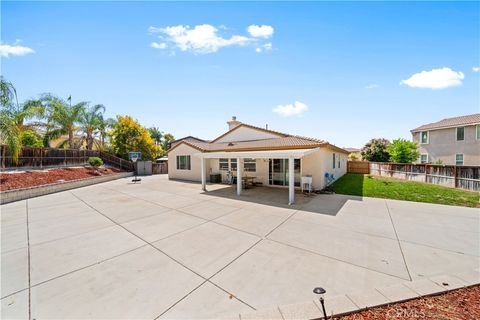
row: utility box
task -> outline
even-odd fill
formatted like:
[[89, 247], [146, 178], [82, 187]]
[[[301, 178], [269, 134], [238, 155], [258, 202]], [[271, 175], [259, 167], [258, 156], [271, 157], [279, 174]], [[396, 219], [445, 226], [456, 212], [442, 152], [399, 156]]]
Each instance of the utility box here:
[[138, 176], [139, 175], [152, 175], [152, 161], [138, 161], [136, 162], [135, 163], [135, 168]]

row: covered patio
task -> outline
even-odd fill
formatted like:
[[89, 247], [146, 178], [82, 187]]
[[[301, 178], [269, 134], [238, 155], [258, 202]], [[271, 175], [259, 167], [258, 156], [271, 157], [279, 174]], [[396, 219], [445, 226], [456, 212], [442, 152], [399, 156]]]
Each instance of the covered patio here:
[[238, 163], [236, 172], [237, 180], [236, 193], [239, 197], [242, 193], [242, 183], [238, 183], [238, 177], [243, 177], [243, 163], [244, 159], [283, 159], [288, 160], [288, 204], [292, 206], [295, 202], [295, 190], [294, 167], [294, 163], [295, 159], [301, 159], [306, 156], [319, 150], [319, 148], [314, 148], [310, 149], [300, 149], [278, 150], [252, 151], [226, 152], [215, 152], [197, 153], [193, 155], [201, 159], [201, 176], [202, 190], [207, 191], [206, 186], [207, 178], [206, 176], [207, 172], [206, 160], [209, 159], [234, 158]]

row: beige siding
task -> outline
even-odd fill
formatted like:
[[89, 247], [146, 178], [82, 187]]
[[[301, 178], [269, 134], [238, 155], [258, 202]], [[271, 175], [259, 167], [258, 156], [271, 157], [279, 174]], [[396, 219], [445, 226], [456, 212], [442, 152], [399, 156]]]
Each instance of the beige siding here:
[[[201, 181], [201, 162], [200, 158], [194, 156], [195, 153], [201, 152], [187, 145], [183, 144], [177, 147], [168, 153], [168, 175], [170, 179], [175, 179], [195, 181]], [[177, 155], [191, 155], [191, 170], [177, 170]]]
[[278, 138], [280, 136], [270, 133], [261, 131], [246, 127], [241, 127], [224, 136], [224, 137], [220, 138], [217, 142], [225, 142], [246, 141], [266, 139]]
[[480, 140], [476, 139], [476, 126], [465, 126], [465, 141], [456, 141], [456, 128], [450, 128], [434, 130], [429, 131], [429, 144], [420, 144], [420, 132], [416, 132], [412, 134], [412, 140], [418, 143], [419, 147], [419, 152], [422, 154], [428, 154], [429, 157], [428, 161], [431, 163], [441, 160], [444, 165], [455, 165], [455, 154], [464, 154], [464, 165], [480, 165]]
[[[347, 163], [347, 159], [348, 155], [345, 153], [340, 153], [332, 150], [328, 148], [321, 148], [320, 150], [303, 158], [302, 161], [302, 176], [311, 175], [313, 178], [313, 183], [314, 189], [323, 189], [326, 185], [325, 177], [325, 173], [333, 174], [335, 179], [338, 179], [346, 173]], [[336, 160], [335, 169], [333, 167], [333, 152], [336, 156]], [[340, 160], [340, 169], [338, 166], [338, 160]]]

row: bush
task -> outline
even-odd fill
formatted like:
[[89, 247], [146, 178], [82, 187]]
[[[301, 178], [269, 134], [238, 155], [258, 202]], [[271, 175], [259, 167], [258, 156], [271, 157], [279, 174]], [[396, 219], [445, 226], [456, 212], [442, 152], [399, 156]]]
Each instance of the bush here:
[[387, 148], [388, 153], [389, 151], [391, 161], [397, 163], [411, 163], [418, 159], [420, 155], [417, 148], [418, 148], [416, 143], [408, 140], [402, 139], [395, 139]]
[[368, 161], [377, 162], [388, 162], [390, 158], [390, 154], [388, 153], [387, 148], [390, 143], [387, 139], [379, 138], [381, 139], [371, 139], [362, 149], [361, 154], [363, 159]]
[[103, 165], [104, 164], [101, 158], [97, 157], [90, 157], [88, 160], [89, 165], [91, 165], [93, 167], [98, 168], [98, 167]]
[[21, 133], [21, 140], [22, 146], [27, 147], [43, 147], [43, 143], [42, 138], [40, 135], [35, 132], [31, 130], [26, 130]]

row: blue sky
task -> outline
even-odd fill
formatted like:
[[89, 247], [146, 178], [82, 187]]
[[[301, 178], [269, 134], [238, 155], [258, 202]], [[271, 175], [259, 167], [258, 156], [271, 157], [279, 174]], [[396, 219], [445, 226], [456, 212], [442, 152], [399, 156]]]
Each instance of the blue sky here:
[[409, 129], [447, 117], [479, 112], [480, 90], [480, 6], [479, 2], [457, 3], [398, 3], [376, 2], [352, 3], [344, 2], [264, 3], [105, 2], [9, 2], [1, 1], [1, 74], [14, 83], [21, 100], [35, 97], [46, 91], [65, 97], [72, 95], [73, 102], [84, 100], [107, 105], [107, 115], [130, 114], [146, 126], [156, 126], [179, 137], [193, 135], [208, 139], [213, 138], [226, 130], [226, 121], [235, 114], [240, 121], [285, 132], [325, 139], [337, 145], [360, 147], [372, 137], [410, 138]]

